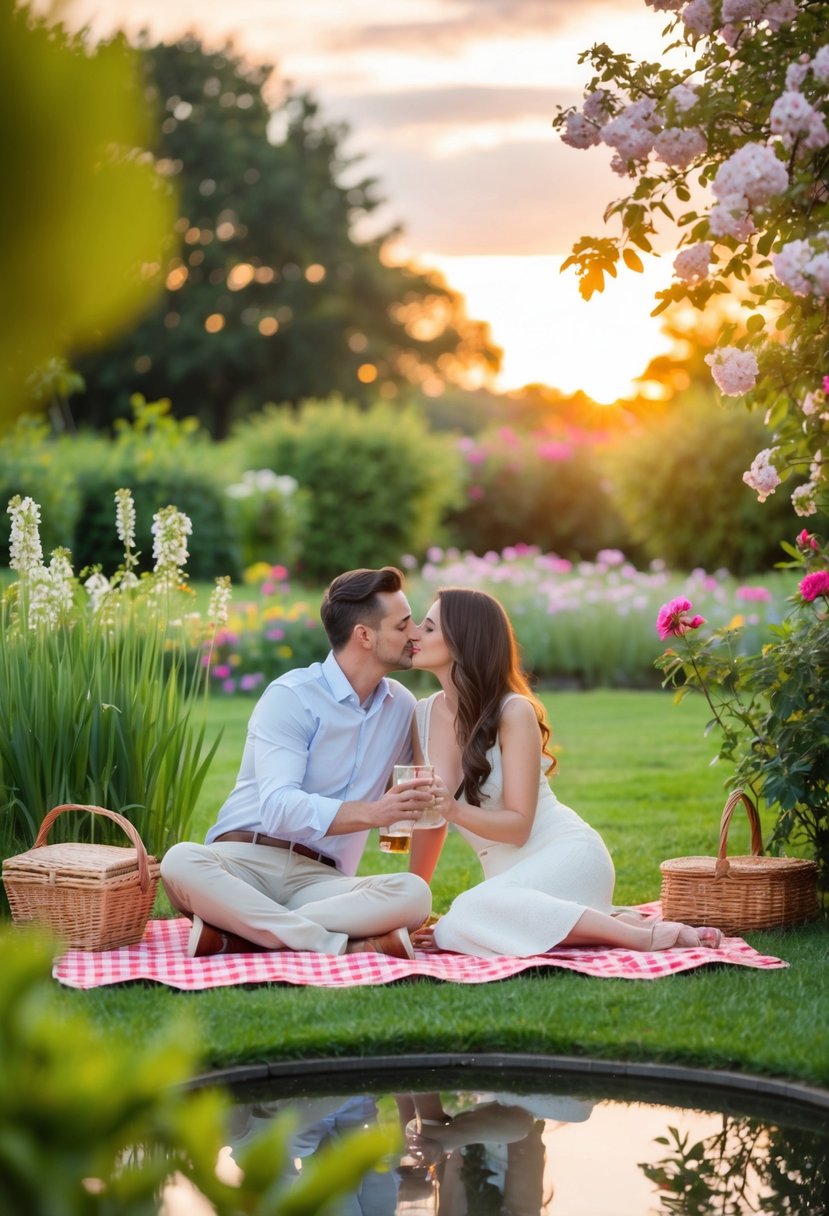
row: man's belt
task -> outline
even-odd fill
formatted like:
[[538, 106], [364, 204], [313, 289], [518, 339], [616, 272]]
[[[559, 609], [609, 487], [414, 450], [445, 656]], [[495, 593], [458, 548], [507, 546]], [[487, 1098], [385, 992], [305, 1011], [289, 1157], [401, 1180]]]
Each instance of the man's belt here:
[[314, 850], [300, 843], [275, 838], [260, 832], [238, 830], [226, 832], [214, 838], [213, 843], [224, 842], [238, 842], [251, 843], [288, 850], [311, 860], [319, 862], [333, 868], [337, 868], [337, 861], [322, 853]]

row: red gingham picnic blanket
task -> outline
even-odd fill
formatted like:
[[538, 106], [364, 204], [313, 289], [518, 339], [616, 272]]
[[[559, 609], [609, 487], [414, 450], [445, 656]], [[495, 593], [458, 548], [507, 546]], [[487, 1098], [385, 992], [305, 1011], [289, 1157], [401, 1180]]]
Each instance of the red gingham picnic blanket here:
[[[481, 983], [508, 978], [526, 970], [551, 967], [575, 971], [595, 977], [650, 980], [711, 964], [727, 964], [755, 968], [781, 968], [789, 965], [779, 958], [760, 954], [741, 938], [724, 938], [719, 949], [673, 949], [655, 952], [636, 952], [618, 948], [558, 948], [527, 958], [500, 956], [483, 960], [454, 953], [417, 951], [414, 961], [370, 953], [331, 956], [309, 952], [278, 951], [189, 958], [186, 951], [190, 922], [185, 919], [150, 920], [141, 943], [103, 952], [70, 950], [54, 962], [53, 977], [68, 987], [83, 989], [131, 981], [151, 981], [188, 991], [243, 984], [278, 983], [336, 988], [383, 984], [419, 976], [456, 983]], [[645, 911], [658, 910], [658, 904], [642, 906]]]

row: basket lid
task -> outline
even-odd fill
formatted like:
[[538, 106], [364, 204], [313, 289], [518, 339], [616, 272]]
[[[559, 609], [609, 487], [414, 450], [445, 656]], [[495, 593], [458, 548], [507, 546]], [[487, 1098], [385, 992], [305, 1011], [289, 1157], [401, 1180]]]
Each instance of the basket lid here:
[[[3, 874], [22, 875], [26, 874], [39, 875], [46, 873], [69, 877], [81, 875], [87, 877], [112, 878], [138, 870], [138, 857], [136, 848], [96, 844], [68, 842], [51, 845], [45, 845], [3, 860]], [[156, 859], [149, 858], [151, 865]]]
[[[815, 861], [793, 858], [750, 855], [727, 857], [729, 874], [736, 877], [745, 876], [791, 877], [798, 873], [812, 873], [818, 871]], [[695, 856], [686, 856], [663, 861], [660, 865], [660, 871], [664, 874], [677, 874], [714, 878], [717, 857]]]

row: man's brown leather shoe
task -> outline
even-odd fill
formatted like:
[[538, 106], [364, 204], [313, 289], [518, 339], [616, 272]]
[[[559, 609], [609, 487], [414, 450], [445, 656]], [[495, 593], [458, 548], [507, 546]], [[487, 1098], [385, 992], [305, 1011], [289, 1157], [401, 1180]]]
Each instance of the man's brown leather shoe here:
[[369, 952], [378, 953], [402, 959], [415, 959], [414, 949], [408, 932], [405, 928], [400, 928], [381, 935], [357, 939], [350, 939], [345, 950], [346, 954]]
[[228, 932], [221, 930], [202, 921], [200, 917], [193, 915], [193, 922], [188, 941], [188, 956], [193, 957], [202, 957], [220, 954], [258, 952], [265, 951], [265, 947]]

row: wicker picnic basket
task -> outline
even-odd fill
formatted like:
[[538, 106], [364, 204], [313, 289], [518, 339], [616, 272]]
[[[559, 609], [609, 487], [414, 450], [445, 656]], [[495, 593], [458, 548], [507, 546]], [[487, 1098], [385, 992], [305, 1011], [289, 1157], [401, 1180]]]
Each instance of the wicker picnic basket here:
[[[661, 897], [663, 917], [697, 926], [708, 925], [729, 933], [784, 927], [815, 919], [819, 912], [816, 886], [817, 864], [807, 860], [763, 856], [760, 822], [754, 802], [743, 790], [736, 790], [727, 799], [721, 818], [718, 857], [682, 857], [663, 861], [660, 866], [662, 878]], [[741, 801], [746, 808], [751, 831], [751, 855], [727, 858], [726, 854], [728, 829], [735, 808]]]
[[[160, 872], [159, 862], [149, 855], [134, 825], [121, 815], [99, 806], [65, 804], [53, 808], [44, 818], [32, 849], [3, 861], [2, 878], [15, 924], [38, 924], [49, 928], [73, 948], [92, 951], [107, 950], [140, 941], [154, 903]], [[88, 811], [115, 821], [132, 842], [133, 848], [81, 843], [45, 844], [56, 818], [67, 811]]]

